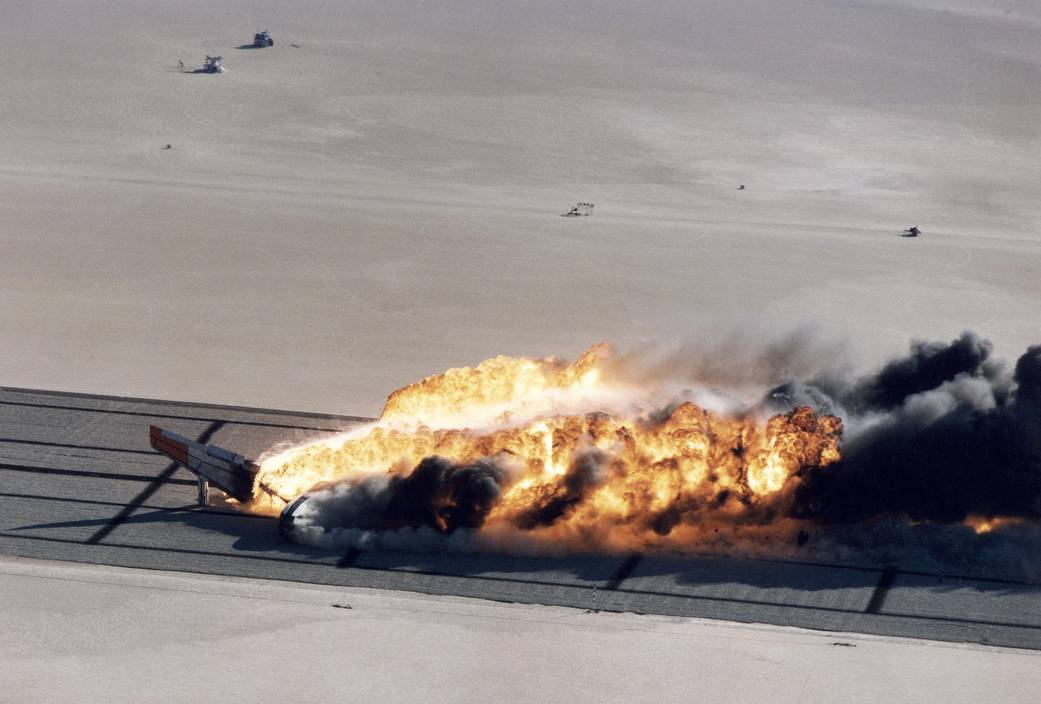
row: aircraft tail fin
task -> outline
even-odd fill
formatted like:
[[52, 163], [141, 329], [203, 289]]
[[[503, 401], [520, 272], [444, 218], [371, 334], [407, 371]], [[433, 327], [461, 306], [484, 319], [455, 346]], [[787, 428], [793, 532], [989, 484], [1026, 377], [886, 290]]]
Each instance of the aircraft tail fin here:
[[150, 443], [153, 448], [179, 463], [187, 469], [223, 491], [240, 502], [247, 502], [252, 498], [254, 478], [259, 469], [259, 465], [235, 453], [214, 445], [209, 445], [193, 441], [176, 433], [150, 425]]

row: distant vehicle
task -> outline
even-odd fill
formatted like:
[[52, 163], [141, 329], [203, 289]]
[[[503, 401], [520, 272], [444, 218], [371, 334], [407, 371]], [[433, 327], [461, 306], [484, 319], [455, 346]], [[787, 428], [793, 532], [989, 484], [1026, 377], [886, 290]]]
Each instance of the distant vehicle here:
[[223, 65], [223, 57], [219, 56], [213, 56], [207, 55], [202, 70], [206, 73], [222, 73], [226, 71]]
[[587, 216], [591, 215], [595, 204], [590, 203], [580, 202], [574, 206], [567, 212], [561, 215], [564, 217], [572, 217]]
[[903, 231], [902, 236], [907, 237], [917, 237], [922, 232], [915, 226], [913, 226]]
[[270, 47], [274, 45], [274, 42], [267, 30], [263, 30], [254, 34], [253, 45], [255, 48]]

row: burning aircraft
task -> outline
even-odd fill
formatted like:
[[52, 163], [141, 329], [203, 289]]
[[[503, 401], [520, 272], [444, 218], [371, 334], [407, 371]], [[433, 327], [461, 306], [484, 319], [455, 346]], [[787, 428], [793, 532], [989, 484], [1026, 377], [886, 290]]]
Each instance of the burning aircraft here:
[[779, 383], [752, 405], [635, 373], [605, 345], [597, 345], [573, 361], [500, 357], [424, 379], [390, 394], [380, 419], [342, 434], [282, 451], [257, 461], [153, 427], [152, 445], [231, 496], [246, 511], [278, 516], [281, 533], [290, 540], [322, 546], [392, 547], [426, 539], [481, 549], [537, 546], [586, 550], [691, 549], [717, 536], [758, 535], [803, 545], [807, 528], [865, 522], [892, 515], [916, 522], [958, 524], [978, 535], [1021, 521], [1041, 519], [1041, 346], [1026, 351], [1011, 373], [990, 357], [990, 344], [968, 333], [950, 343], [916, 343], [907, 358], [892, 361], [874, 374], [846, 381], [832, 377]]

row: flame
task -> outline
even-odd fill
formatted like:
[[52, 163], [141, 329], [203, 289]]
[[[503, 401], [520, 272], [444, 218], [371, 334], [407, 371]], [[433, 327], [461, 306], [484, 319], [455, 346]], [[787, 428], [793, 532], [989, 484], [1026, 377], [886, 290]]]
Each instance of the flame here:
[[1007, 516], [992, 516], [988, 517], [974, 514], [967, 517], [964, 521], [964, 525], [970, 527], [977, 535], [989, 533], [996, 529], [1011, 525], [1016, 525], [1022, 523], [1023, 519], [1017, 517]]
[[380, 418], [385, 424], [419, 422], [436, 428], [484, 422], [500, 422], [524, 412], [544, 412], [548, 404], [581, 391], [594, 392], [602, 380], [605, 362], [611, 357], [610, 347], [602, 343], [592, 347], [570, 364], [555, 357], [539, 359], [514, 358], [501, 356], [486, 360], [475, 367], [451, 369], [440, 375], [432, 376], [393, 392], [388, 398]]
[[[481, 531], [532, 530], [548, 540], [579, 540], [602, 547], [625, 548], [654, 538], [679, 541], [689, 539], [689, 526], [739, 522], [764, 523], [778, 517], [802, 475], [838, 461], [842, 421], [804, 407], [763, 420], [752, 415], [713, 413], [687, 400], [652, 413], [638, 405], [624, 411], [623, 398], [633, 398], [633, 389], [610, 374], [612, 355], [609, 346], [597, 344], [570, 364], [555, 358], [533, 359], [496, 357], [471, 368], [453, 369], [393, 392], [379, 421], [330, 440], [297, 447], [263, 460], [257, 483], [284, 497], [293, 497], [328, 483], [383, 474], [408, 474], [422, 459], [436, 455], [462, 465], [490, 459], [509, 469], [498, 500], [484, 521]], [[283, 508], [268, 492], [257, 490], [250, 510], [271, 512]], [[539, 508], [554, 507], [549, 520], [537, 514]]]

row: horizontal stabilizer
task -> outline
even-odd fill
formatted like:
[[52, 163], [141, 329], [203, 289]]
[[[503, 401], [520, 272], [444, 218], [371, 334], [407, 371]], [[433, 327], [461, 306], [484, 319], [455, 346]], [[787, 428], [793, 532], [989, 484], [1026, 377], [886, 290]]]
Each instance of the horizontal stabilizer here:
[[254, 478], [259, 468], [257, 464], [237, 454], [216, 446], [198, 443], [173, 432], [151, 425], [150, 430], [150, 443], [153, 448], [179, 463], [192, 472], [206, 480], [240, 502], [247, 502], [252, 498]]

